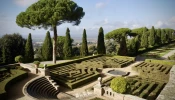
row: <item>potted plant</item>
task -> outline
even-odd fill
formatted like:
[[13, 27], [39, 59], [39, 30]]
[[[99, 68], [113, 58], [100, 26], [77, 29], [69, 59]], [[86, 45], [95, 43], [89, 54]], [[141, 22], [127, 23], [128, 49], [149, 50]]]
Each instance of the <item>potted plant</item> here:
[[38, 68], [40, 63], [39, 61], [35, 61], [32, 63], [34, 63], [36, 68]]
[[15, 57], [15, 61], [19, 63], [23, 62], [23, 57], [20, 55]]

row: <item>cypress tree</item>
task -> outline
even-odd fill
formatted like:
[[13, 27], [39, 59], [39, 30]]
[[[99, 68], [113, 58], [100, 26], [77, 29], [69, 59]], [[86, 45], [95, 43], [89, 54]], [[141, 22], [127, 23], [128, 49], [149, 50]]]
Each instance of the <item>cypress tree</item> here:
[[137, 54], [138, 51], [140, 47], [140, 36], [138, 35], [134, 38], [135, 42], [135, 53]]
[[66, 33], [66, 35], [63, 49], [64, 55], [66, 57], [71, 57], [72, 55], [72, 43], [70, 35], [70, 31], [69, 28], [67, 28]]
[[34, 60], [34, 55], [33, 46], [32, 42], [31, 33], [29, 33], [27, 41], [25, 47], [25, 61], [28, 62], [33, 62]]
[[81, 52], [81, 56], [87, 56], [88, 54], [88, 48], [87, 43], [86, 30], [84, 28], [83, 33], [82, 41]]
[[161, 42], [163, 45], [166, 41], [166, 34], [164, 29], [161, 29]]
[[46, 34], [46, 36], [44, 42], [42, 46], [42, 55], [44, 60], [51, 60], [52, 58], [52, 54], [53, 50], [51, 38], [49, 30]]
[[143, 32], [141, 39], [141, 46], [145, 48], [146, 50], [148, 47], [148, 33], [149, 31], [145, 32]]
[[103, 29], [104, 28], [100, 27], [98, 37], [97, 46], [97, 50], [98, 54], [106, 54], [106, 50], [104, 40], [104, 36]]
[[156, 34], [157, 36], [156, 43], [160, 45], [161, 43], [161, 29], [159, 29], [161, 28], [157, 29]]
[[125, 36], [122, 36], [121, 39], [120, 43], [120, 47], [118, 51], [118, 55], [122, 56], [126, 56], [128, 51], [127, 52], [127, 48]]
[[149, 45], [154, 46], [155, 44], [155, 30], [153, 25], [150, 31], [149, 40]]

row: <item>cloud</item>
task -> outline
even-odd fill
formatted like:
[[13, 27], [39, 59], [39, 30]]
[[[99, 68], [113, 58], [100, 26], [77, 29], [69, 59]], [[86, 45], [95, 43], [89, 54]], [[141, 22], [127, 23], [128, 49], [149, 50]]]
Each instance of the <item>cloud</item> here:
[[26, 7], [38, 1], [39, 0], [13, 0], [15, 4], [19, 6]]
[[142, 27], [142, 24], [140, 22], [136, 21], [122, 21], [124, 22], [120, 21], [109, 21], [106, 17], [105, 19], [94, 23], [94, 27], [95, 26], [101, 27], [100, 26], [107, 28], [107, 30], [113, 30], [117, 28], [125, 28], [123, 27], [127, 28], [131, 28], [130, 29]]
[[98, 9], [101, 8], [105, 7], [106, 4], [104, 2], [100, 2], [96, 4], [95, 7], [96, 8]]
[[159, 20], [154, 26], [157, 28], [170, 28], [175, 29], [175, 16], [174, 16], [169, 19], [165, 21], [161, 21]]
[[153, 26], [158, 27], [160, 28], [166, 25], [163, 23], [165, 22], [159, 21]]

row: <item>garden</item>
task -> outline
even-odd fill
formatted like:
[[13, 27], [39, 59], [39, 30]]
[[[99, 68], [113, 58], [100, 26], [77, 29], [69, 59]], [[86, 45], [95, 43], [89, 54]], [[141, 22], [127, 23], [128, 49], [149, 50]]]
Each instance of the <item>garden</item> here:
[[[60, 84], [67, 87], [71, 89], [73, 89], [92, 81], [97, 79], [100, 75], [101, 77], [100, 70], [100, 69], [105, 68], [120, 68], [125, 67], [130, 64], [134, 62], [133, 58], [132, 57], [127, 59], [117, 59], [117, 57], [113, 57], [99, 56], [100, 55], [96, 56], [97, 57], [91, 56], [94, 58], [88, 59], [87, 58], [83, 59], [74, 61], [67, 62], [63, 64], [54, 65], [52, 66], [48, 66], [49, 69], [50, 67], [50, 72], [53, 79], [59, 83], [57, 84]], [[53, 67], [55, 68], [52, 68]]]
[[17, 82], [22, 80], [23, 79], [27, 78], [28, 76], [27, 72], [26, 72], [22, 70], [19, 70], [22, 68], [18, 66], [20, 65], [7, 65], [9, 66], [1, 67], [0, 70], [0, 88], [1, 86], [0, 91], [0, 97], [1, 99], [5, 99], [7, 95], [6, 90], [13, 84]]

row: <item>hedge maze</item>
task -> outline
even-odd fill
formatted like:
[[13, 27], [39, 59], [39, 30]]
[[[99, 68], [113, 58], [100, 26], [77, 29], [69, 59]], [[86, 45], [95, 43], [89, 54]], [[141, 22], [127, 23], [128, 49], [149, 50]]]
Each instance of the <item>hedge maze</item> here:
[[169, 77], [169, 73], [172, 67], [173, 66], [168, 65], [164, 65], [158, 64], [147, 62], [142, 62], [137, 65], [133, 66], [132, 69], [140, 73], [140, 75], [138, 76], [128, 76], [127, 79], [131, 86], [130, 94], [138, 96], [142, 98], [144, 98], [148, 100], [155, 100], [158, 95], [164, 87], [168, 81]]
[[155, 81], [148, 78], [143, 78], [139, 76], [131, 76], [127, 77], [128, 82], [129, 82], [131, 87], [130, 92], [130, 94], [138, 96], [142, 98], [144, 98], [148, 100], [155, 100], [158, 95], [164, 87], [166, 84], [167, 83], [161, 82], [155, 82]]
[[125, 60], [123, 59], [119, 59], [111, 57], [107, 57], [103, 56], [99, 57], [98, 56], [90, 59], [88, 59], [86, 58], [85, 60], [81, 59], [81, 63], [78, 59], [77, 62], [73, 61], [71, 62], [73, 63], [68, 62], [63, 64], [62, 65], [57, 67], [54, 65], [54, 68], [50, 69], [50, 72], [53, 80], [54, 79], [59, 84], [67, 87], [71, 89], [73, 89], [80, 86], [85, 84], [89, 82], [97, 79], [100, 75], [100, 74], [97, 69], [102, 68], [119, 68], [124, 67], [132, 63], [134, 61], [130, 59]]
[[168, 65], [155, 64], [147, 62], [143, 62], [133, 67], [133, 71], [134, 70], [138, 72], [139, 72], [141, 77], [146, 78], [152, 79], [158, 82], [168, 82], [169, 76], [169, 71], [170, 71], [172, 67]]

